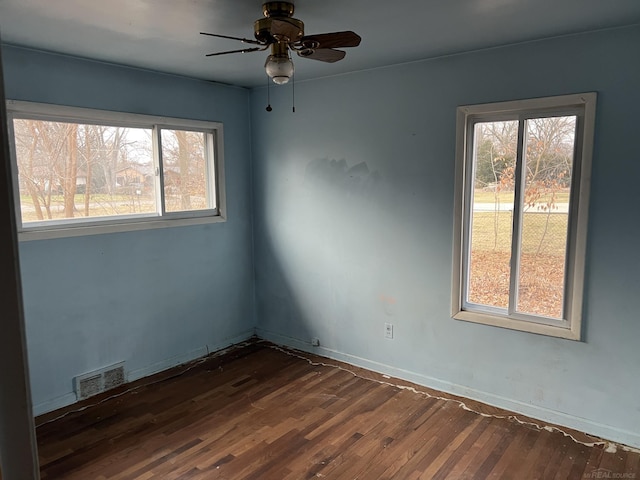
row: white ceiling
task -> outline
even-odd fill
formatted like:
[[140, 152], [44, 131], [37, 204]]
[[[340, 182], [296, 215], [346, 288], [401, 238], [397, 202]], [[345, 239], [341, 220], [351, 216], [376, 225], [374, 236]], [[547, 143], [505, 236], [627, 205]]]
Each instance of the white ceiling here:
[[[202, 31], [253, 39], [253, 22], [262, 16], [260, 0], [0, 0], [0, 32], [4, 43], [24, 46], [243, 86], [265, 85], [266, 79], [263, 66], [267, 51], [207, 58], [205, 54], [217, 51], [244, 48], [241, 42], [198, 35]], [[332, 64], [294, 57], [297, 80], [325, 76], [422, 59], [436, 56], [585, 31], [640, 23], [640, 0], [400, 0], [396, 1], [368, 0], [295, 0], [295, 17], [305, 22], [305, 34], [352, 30], [362, 36], [360, 47], [348, 49], [345, 60]]]

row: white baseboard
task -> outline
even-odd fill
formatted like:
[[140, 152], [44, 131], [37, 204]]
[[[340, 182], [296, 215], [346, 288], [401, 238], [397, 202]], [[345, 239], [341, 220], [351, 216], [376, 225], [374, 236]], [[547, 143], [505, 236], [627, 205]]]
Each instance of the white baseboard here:
[[[127, 372], [127, 382], [132, 382], [168, 369], [197, 359], [212, 353], [222, 350], [231, 346], [248, 340], [255, 335], [255, 330], [251, 329], [231, 338], [217, 344], [207, 345], [183, 354], [172, 357], [139, 369], [134, 370]], [[72, 391], [59, 397], [33, 405], [33, 415], [38, 416], [73, 404], [77, 401], [75, 392]]]
[[276, 344], [293, 348], [343, 362], [421, 385], [426, 387], [478, 401], [546, 422], [580, 431], [609, 441], [636, 448], [640, 448], [640, 433], [626, 430], [616, 427], [603, 424], [565, 413], [507, 398], [487, 392], [478, 390], [414, 372], [409, 371], [334, 350], [321, 346], [314, 347], [309, 342], [257, 328], [256, 333], [258, 337]]

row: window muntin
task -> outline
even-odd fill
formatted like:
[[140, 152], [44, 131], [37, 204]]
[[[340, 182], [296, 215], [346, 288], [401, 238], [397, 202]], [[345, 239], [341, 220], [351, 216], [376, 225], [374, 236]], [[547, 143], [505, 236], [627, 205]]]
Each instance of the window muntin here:
[[457, 244], [455, 257], [452, 313], [455, 318], [570, 338], [579, 338], [584, 264], [588, 188], [595, 102], [595, 93], [488, 105], [460, 107], [458, 111], [458, 153], [456, 207], [456, 232]]
[[[181, 224], [202, 223], [220, 218], [219, 180], [222, 154], [221, 139], [222, 125], [217, 123], [119, 113], [59, 106], [8, 101], [9, 110], [16, 196], [20, 233], [61, 231], [59, 236], [170, 226]], [[88, 229], [99, 225], [101, 229]]]

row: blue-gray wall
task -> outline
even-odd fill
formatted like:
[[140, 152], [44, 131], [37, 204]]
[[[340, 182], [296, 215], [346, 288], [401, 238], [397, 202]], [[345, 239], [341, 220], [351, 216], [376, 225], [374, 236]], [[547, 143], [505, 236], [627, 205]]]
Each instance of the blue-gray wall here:
[[[254, 195], [257, 331], [264, 338], [312, 351], [309, 340], [318, 336], [322, 345], [314, 351], [326, 355], [634, 445], [640, 446], [640, 316], [637, 308], [640, 289], [639, 208], [640, 150], [638, 146], [638, 113], [640, 105], [640, 27], [627, 28], [542, 41], [298, 83], [296, 87], [296, 114], [291, 114], [291, 91], [288, 87], [271, 89], [272, 113], [265, 112], [266, 90], [257, 88], [251, 95]], [[589, 228], [585, 312], [585, 342], [577, 342], [458, 321], [450, 319], [455, 135], [455, 111], [459, 105], [585, 92], [599, 92]], [[394, 339], [384, 339], [384, 322], [395, 324]], [[305, 60], [297, 60], [297, 69], [303, 70]]]
[[33, 400], [36, 414], [74, 401], [72, 377], [123, 360], [132, 380], [250, 337], [254, 332], [249, 100], [248, 90], [5, 46], [3, 56], [7, 98], [127, 112], [224, 122], [226, 191], [228, 222], [215, 224], [38, 241], [21, 242], [20, 249], [28, 350]]

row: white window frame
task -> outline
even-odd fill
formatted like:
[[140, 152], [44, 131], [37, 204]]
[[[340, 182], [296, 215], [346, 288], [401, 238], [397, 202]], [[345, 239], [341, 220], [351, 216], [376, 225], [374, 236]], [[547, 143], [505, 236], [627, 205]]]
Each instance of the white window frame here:
[[[454, 219], [454, 248], [452, 284], [452, 319], [461, 320], [574, 340], [581, 340], [581, 331], [589, 198], [597, 93], [578, 94], [476, 105], [461, 106], [457, 108]], [[520, 120], [541, 116], [562, 114], [562, 112], [577, 116], [574, 167], [570, 196], [570, 205], [567, 246], [563, 319], [557, 321], [532, 315], [498, 313], [489, 308], [466, 304], [464, 300], [470, 220], [473, 179], [473, 127], [479, 121]]]
[[[223, 126], [221, 122], [214, 122], [136, 114], [22, 101], [7, 100], [7, 108], [11, 153], [11, 165], [19, 240], [24, 241], [110, 233], [214, 223], [226, 221], [226, 201], [224, 175], [224, 159]], [[153, 131], [153, 157], [155, 172], [155, 188], [157, 199], [158, 211], [146, 214], [85, 218], [22, 223], [15, 138], [13, 128], [13, 118], [104, 125], [129, 128], [145, 128]], [[215, 204], [212, 208], [180, 212], [166, 212], [164, 206], [161, 136], [162, 129], [195, 131], [204, 133], [207, 162], [206, 169], [208, 194]]]

